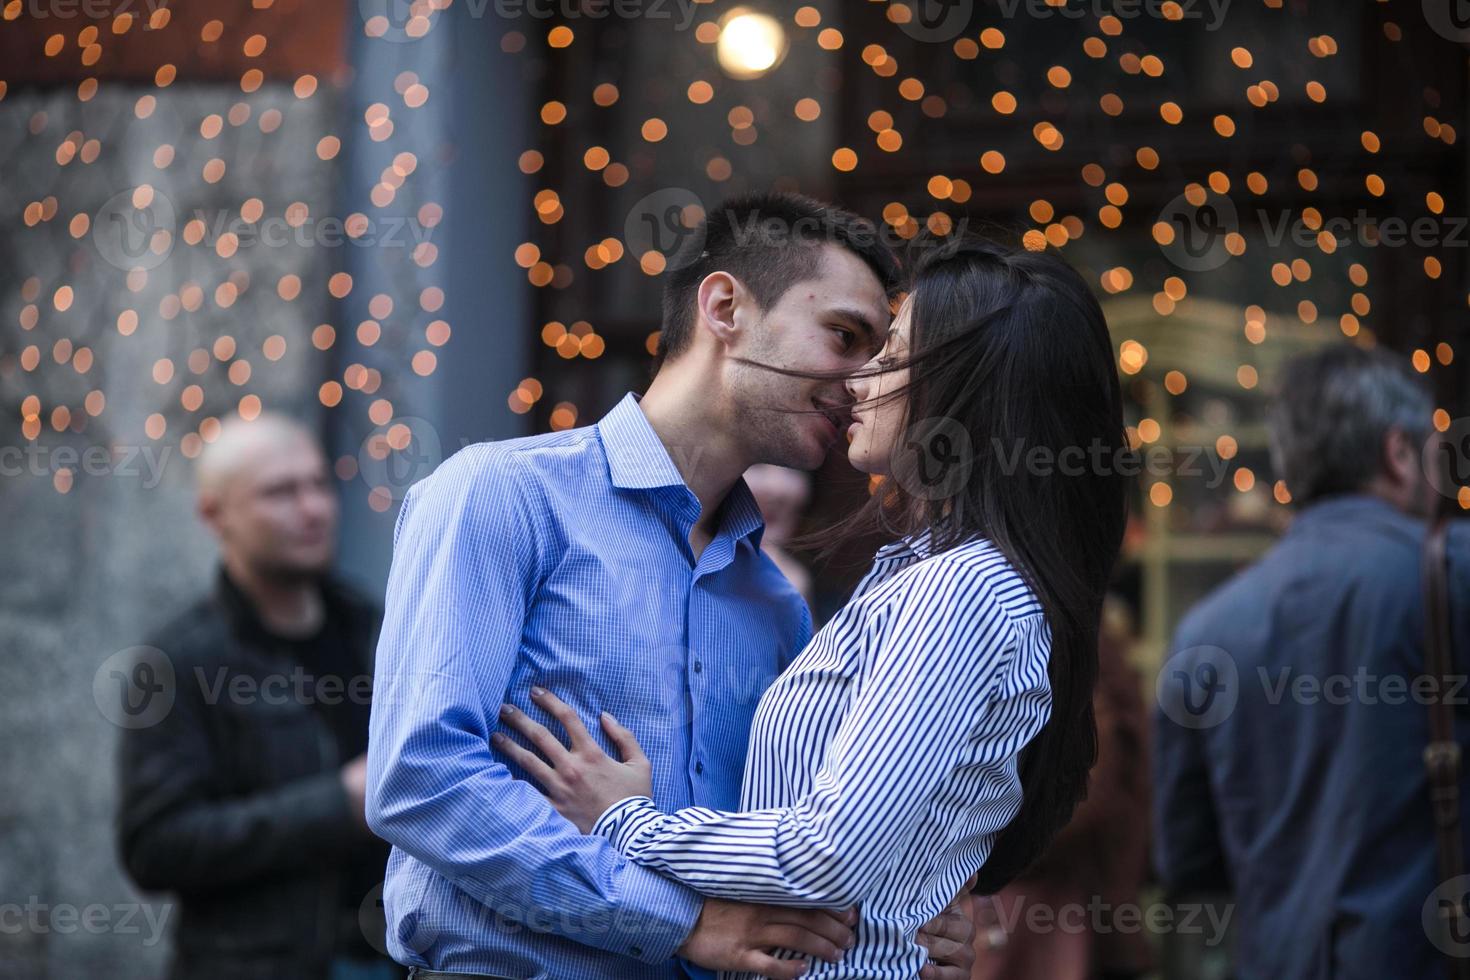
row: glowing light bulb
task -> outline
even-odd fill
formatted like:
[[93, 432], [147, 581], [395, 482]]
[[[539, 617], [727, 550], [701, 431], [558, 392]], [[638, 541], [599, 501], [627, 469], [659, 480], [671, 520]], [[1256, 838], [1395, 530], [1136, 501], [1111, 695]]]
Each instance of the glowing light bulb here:
[[752, 79], [762, 76], [779, 64], [786, 52], [787, 40], [784, 29], [778, 21], [771, 16], [737, 7], [721, 19], [721, 28], [716, 47], [717, 58], [723, 70], [730, 76], [737, 79]]

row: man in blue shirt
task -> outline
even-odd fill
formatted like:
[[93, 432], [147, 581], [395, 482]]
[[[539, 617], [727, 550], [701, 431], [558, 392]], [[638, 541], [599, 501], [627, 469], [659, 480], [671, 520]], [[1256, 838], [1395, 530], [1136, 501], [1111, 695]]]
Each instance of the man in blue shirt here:
[[672, 265], [666, 286], [659, 372], [641, 401], [630, 394], [594, 427], [466, 448], [407, 494], [399, 517], [378, 660], [370, 742], [367, 817], [372, 829], [393, 845], [384, 894], [390, 951], [398, 961], [432, 971], [512, 978], [671, 980], [706, 967], [794, 978], [802, 960], [775, 960], [765, 950], [783, 947], [832, 960], [851, 936], [839, 914], [710, 900], [625, 860], [601, 838], [581, 835], [546, 802], [521, 770], [504, 765], [488, 745], [502, 701], [540, 718], [528, 695], [533, 685], [554, 689], [585, 718], [608, 710], [635, 733], [652, 763], [655, 799], [669, 811], [694, 804], [737, 810], [749, 725], [760, 694], [811, 637], [806, 604], [760, 550], [761, 517], [740, 473], [757, 462], [815, 469], [842, 435], [850, 400], [839, 377], [868, 361], [885, 337], [897, 267], [872, 226], [848, 213], [794, 196], [765, 196], [726, 203], [711, 215]]
[[[1272, 456], [1299, 512], [1285, 537], [1262, 559], [1211, 594], [1183, 620], [1158, 683], [1155, 823], [1157, 870], [1174, 895], [1228, 892], [1234, 905], [1236, 976], [1242, 980], [1423, 978], [1443, 975], [1442, 957], [1426, 931], [1424, 913], [1438, 887], [1430, 795], [1422, 754], [1429, 739], [1427, 697], [1448, 696], [1463, 724], [1468, 692], [1427, 690], [1421, 553], [1428, 517], [1439, 503], [1432, 454], [1420, 454], [1431, 431], [1432, 401], [1411, 372], [1387, 354], [1343, 344], [1309, 355], [1287, 368], [1271, 416]], [[1463, 659], [1470, 644], [1470, 528], [1458, 521], [1449, 534], [1451, 614], [1457, 649]]]

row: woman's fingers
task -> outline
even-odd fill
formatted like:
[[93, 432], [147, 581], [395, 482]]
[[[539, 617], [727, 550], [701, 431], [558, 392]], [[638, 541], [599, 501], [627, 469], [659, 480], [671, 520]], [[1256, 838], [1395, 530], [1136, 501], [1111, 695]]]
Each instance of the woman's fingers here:
[[555, 771], [537, 755], [522, 747], [502, 733], [496, 732], [491, 735], [491, 742], [495, 749], [530, 775], [545, 789], [549, 790], [558, 783]]
[[614, 746], [618, 749], [621, 759], [625, 763], [647, 761], [646, 757], [632, 732], [620, 724], [610, 712], [603, 711], [600, 717], [602, 728]]
[[574, 710], [555, 695], [545, 689], [533, 686], [530, 690], [530, 697], [533, 703], [544, 710], [559, 722], [567, 732], [573, 751], [590, 747], [601, 751]]
[[500, 713], [501, 722], [520, 733], [538, 749], [554, 767], [561, 768], [570, 760], [568, 750], [550, 731], [511, 704], [503, 704]]

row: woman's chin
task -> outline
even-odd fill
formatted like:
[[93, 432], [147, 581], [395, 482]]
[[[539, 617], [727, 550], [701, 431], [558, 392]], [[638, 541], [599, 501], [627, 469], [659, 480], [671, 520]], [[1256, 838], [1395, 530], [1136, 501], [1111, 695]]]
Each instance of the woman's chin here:
[[870, 447], [860, 440], [849, 445], [847, 453], [850, 464], [857, 470], [870, 476], [885, 476], [887, 467], [882, 465], [884, 461], [870, 451]]

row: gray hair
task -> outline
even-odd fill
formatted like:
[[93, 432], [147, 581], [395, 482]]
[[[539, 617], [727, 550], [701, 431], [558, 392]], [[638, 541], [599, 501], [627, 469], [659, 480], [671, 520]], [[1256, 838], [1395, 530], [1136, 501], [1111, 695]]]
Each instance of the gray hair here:
[[1297, 506], [1329, 495], [1362, 491], [1382, 467], [1384, 440], [1390, 430], [1397, 429], [1419, 444], [1432, 432], [1433, 401], [1427, 388], [1402, 359], [1378, 348], [1367, 349], [1348, 343], [1335, 343], [1288, 361], [1267, 416], [1272, 463]]

